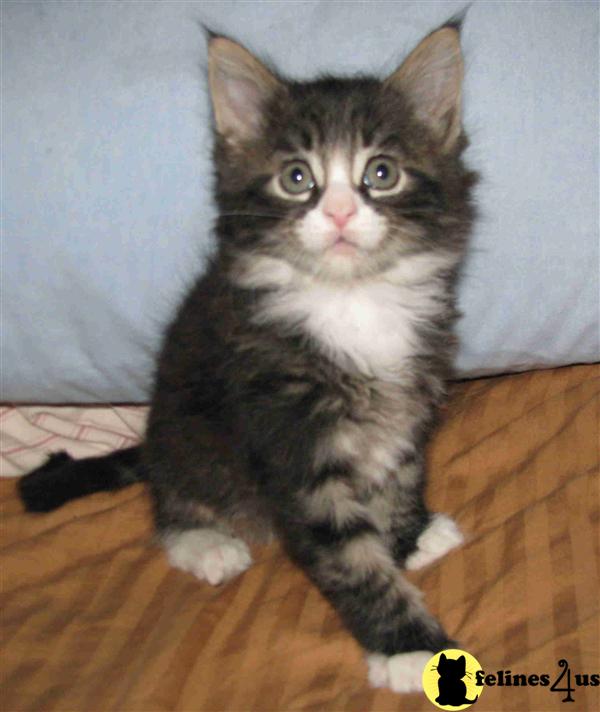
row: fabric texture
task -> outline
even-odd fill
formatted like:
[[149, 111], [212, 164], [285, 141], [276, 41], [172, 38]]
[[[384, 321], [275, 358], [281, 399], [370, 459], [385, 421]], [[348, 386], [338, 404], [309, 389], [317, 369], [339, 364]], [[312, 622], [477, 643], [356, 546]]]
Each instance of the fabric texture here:
[[133, 445], [143, 436], [148, 408], [144, 406], [5, 406], [0, 408], [0, 476], [12, 476], [29, 472], [44, 462], [48, 453], [65, 450], [74, 458], [96, 456]]
[[[0, 596], [2, 707], [7, 710], [152, 712], [161, 710], [206, 712], [307, 710], [365, 712], [433, 710], [423, 695], [398, 696], [388, 691], [368, 688], [362, 652], [344, 629], [334, 611], [276, 545], [254, 549], [255, 563], [244, 575], [217, 589], [169, 567], [162, 552], [151, 541], [149, 498], [140, 484], [114, 495], [99, 494], [44, 516], [25, 515], [15, 495], [15, 479], [0, 481], [2, 591]], [[597, 673], [599, 656], [598, 619], [599, 424], [600, 366], [581, 366], [458, 383], [429, 452], [430, 476], [428, 499], [432, 509], [453, 514], [466, 534], [466, 544], [426, 570], [409, 575], [423, 590], [429, 607], [489, 674], [501, 670], [558, 677], [557, 660], [567, 659], [572, 673]], [[120, 443], [101, 436], [102, 427], [112, 437], [127, 438], [140, 431], [144, 412], [126, 411], [126, 427], [113, 411], [46, 409], [5, 412], [2, 428], [12, 433], [3, 446], [15, 474], [41, 460], [40, 435], [57, 434], [48, 447], [85, 455]], [[475, 709], [481, 712], [564, 710], [563, 693], [549, 691], [549, 687], [485, 687]], [[598, 687], [575, 687], [570, 710], [598, 710]], [[14, 447], [32, 446], [32, 460], [18, 459]]]
[[[286, 2], [42, 2], [2, 4], [3, 121], [2, 356], [2, 399], [23, 402], [142, 402], [147, 400], [154, 355], [163, 326], [192, 278], [202, 270], [211, 245], [210, 113], [205, 82], [206, 47], [199, 23], [235, 37], [294, 77], [311, 77], [320, 72], [390, 72], [417, 41], [466, 5], [462, 0], [427, 2]], [[458, 361], [459, 373], [465, 376], [599, 360], [598, 327], [598, 3], [567, 0], [476, 2], [469, 9], [462, 34], [466, 60], [465, 123], [472, 140], [467, 159], [484, 177], [477, 194], [481, 214], [460, 294], [462, 346]]]

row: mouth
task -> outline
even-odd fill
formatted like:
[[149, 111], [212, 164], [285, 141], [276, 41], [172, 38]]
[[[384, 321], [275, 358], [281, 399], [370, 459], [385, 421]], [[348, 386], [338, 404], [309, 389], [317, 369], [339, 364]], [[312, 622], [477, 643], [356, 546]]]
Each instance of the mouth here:
[[348, 240], [342, 236], [339, 236], [335, 241], [328, 249], [329, 252], [336, 255], [353, 256], [358, 254], [359, 250], [358, 246], [354, 243]]

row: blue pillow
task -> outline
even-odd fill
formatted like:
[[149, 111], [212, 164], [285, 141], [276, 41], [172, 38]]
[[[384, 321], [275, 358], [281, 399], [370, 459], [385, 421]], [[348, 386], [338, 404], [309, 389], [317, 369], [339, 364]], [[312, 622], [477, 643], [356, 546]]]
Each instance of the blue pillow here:
[[[163, 326], [211, 250], [211, 141], [205, 77], [205, 41], [199, 22], [233, 36], [292, 76], [311, 77], [322, 71], [352, 73], [391, 70], [419, 39], [463, 7], [465, 2], [407, 3], [290, 2], [246, 3], [125, 3], [49, 2], [7, 3], [3, 8], [3, 72], [2, 399], [15, 401], [62, 402], [145, 401], [151, 381], [153, 359]], [[468, 160], [485, 175], [478, 192], [481, 215], [461, 290], [459, 375], [470, 376], [598, 360], [598, 3], [550, 0], [533, 2], [476, 2], [469, 10], [463, 32], [466, 61], [465, 122], [472, 139]]]

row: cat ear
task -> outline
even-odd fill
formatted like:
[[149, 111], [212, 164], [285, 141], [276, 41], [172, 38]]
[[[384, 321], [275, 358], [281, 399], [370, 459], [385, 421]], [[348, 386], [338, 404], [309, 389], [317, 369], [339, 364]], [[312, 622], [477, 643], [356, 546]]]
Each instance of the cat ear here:
[[260, 133], [263, 122], [263, 111], [265, 103], [281, 85], [278, 79], [257, 59], [241, 45], [223, 36], [212, 36], [209, 40], [209, 56], [208, 67], [209, 83], [217, 131], [231, 144], [239, 144], [257, 137]]
[[458, 24], [448, 24], [433, 32], [423, 40], [411, 53], [401, 66], [386, 80], [386, 84], [390, 85], [403, 93], [408, 99], [420, 120], [427, 124], [440, 143], [443, 151], [451, 151], [461, 134], [461, 101], [463, 70], [463, 63], [460, 45]]
[[441, 653], [440, 657], [439, 662], [445, 663], [447, 659], [444, 653]]
[[458, 658], [457, 662], [458, 662], [464, 665], [465, 663], [466, 665], [466, 659], [464, 655], [462, 655]]

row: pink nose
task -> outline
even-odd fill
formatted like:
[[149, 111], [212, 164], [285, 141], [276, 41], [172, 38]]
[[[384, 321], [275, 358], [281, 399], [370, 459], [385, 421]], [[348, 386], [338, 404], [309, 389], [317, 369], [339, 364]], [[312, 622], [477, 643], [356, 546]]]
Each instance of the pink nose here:
[[324, 197], [323, 210], [326, 216], [332, 219], [338, 229], [342, 229], [350, 219], [357, 211], [357, 205], [352, 191], [345, 188], [337, 189], [333, 188], [329, 188]]

